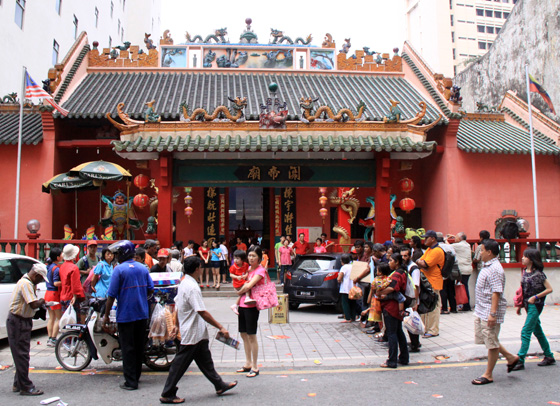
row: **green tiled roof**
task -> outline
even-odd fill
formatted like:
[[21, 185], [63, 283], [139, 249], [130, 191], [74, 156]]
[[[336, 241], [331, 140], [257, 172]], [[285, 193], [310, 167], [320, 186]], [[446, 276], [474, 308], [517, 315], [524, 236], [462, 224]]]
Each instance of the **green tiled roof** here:
[[59, 103], [63, 96], [67, 88], [71, 82], [76, 72], [82, 63], [86, 55], [90, 51], [90, 47], [87, 43], [82, 49], [76, 60], [69, 71], [55, 97], [54, 98], [57, 103]]
[[414, 142], [409, 137], [391, 138], [386, 138], [378, 136], [361, 136], [357, 137], [339, 136], [323, 136], [297, 135], [289, 136], [278, 134], [272, 135], [254, 135], [246, 136], [216, 135], [176, 137], [156, 137], [138, 138], [134, 141], [113, 141], [114, 149], [118, 152], [159, 152], [164, 151], [207, 152], [238, 152], [249, 151], [253, 152], [280, 151], [289, 152], [343, 151], [348, 152], [352, 151], [401, 152], [422, 152], [433, 151], [437, 145], [434, 141], [426, 142]]
[[[43, 131], [41, 113], [24, 113], [23, 118], [23, 130], [22, 139], [23, 143], [28, 145], [32, 144], [35, 145], [41, 142], [43, 138]], [[19, 113], [11, 112], [9, 113], [0, 113], [0, 144], [17, 144], [18, 140], [19, 126]]]
[[[200, 107], [210, 111], [221, 105], [230, 106], [231, 104], [227, 97], [247, 97], [248, 104], [244, 114], [251, 120], [257, 120], [260, 112], [260, 106], [269, 96], [268, 86], [272, 81], [280, 85], [277, 95], [280, 100], [287, 102], [289, 113], [288, 120], [297, 120], [301, 114], [300, 97], [319, 97], [316, 106], [327, 105], [333, 109], [348, 108], [355, 110], [360, 101], [364, 101], [367, 108], [364, 114], [371, 120], [380, 120], [389, 113], [390, 99], [399, 101], [403, 120], [413, 118], [420, 109], [418, 103], [423, 100], [428, 105], [425, 117], [420, 124], [427, 124], [436, 120], [439, 116], [438, 110], [427, 100], [405, 78], [394, 76], [292, 73], [226, 73], [210, 72], [149, 72], [139, 73], [133, 72], [89, 73], [63, 105], [70, 113], [67, 118], [103, 118], [108, 111], [116, 118], [116, 105], [121, 102], [125, 103], [125, 111], [133, 118], [141, 118], [145, 102], [155, 100], [155, 110], [165, 120], [179, 120], [179, 104], [186, 100], [190, 111]], [[55, 112], [56, 118], [61, 116]]]
[[[512, 154], [530, 154], [530, 133], [503, 121], [463, 120], [460, 123], [457, 135], [458, 148], [467, 152], [489, 153]], [[539, 133], [534, 133], [534, 145], [536, 154], [551, 155], [560, 155], [560, 150], [553, 140]]]

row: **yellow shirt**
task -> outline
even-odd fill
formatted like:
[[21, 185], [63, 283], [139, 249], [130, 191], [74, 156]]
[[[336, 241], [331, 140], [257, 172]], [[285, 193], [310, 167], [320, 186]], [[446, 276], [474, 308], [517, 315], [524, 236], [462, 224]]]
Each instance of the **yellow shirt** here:
[[15, 288], [12, 294], [9, 311], [14, 314], [26, 318], [32, 318], [35, 314], [35, 310], [28, 304], [38, 300], [36, 293], [36, 287], [26, 274], [24, 274], [17, 283]]
[[443, 290], [443, 280], [441, 272], [441, 268], [443, 267], [445, 259], [445, 255], [443, 249], [437, 245], [435, 248], [428, 248], [424, 253], [420, 259], [424, 260], [429, 267], [426, 269], [422, 269], [422, 271], [427, 278], [431, 285], [434, 290]]

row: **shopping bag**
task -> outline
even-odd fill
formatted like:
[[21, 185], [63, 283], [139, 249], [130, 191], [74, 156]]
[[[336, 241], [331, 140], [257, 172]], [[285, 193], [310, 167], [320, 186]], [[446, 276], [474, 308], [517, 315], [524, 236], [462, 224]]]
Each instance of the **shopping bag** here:
[[522, 288], [520, 285], [519, 288], [516, 290], [514, 298], [514, 307], [521, 308], [519, 307], [523, 307], [523, 293]]
[[70, 305], [64, 313], [61, 318], [59, 322], [59, 328], [62, 329], [67, 325], [70, 324], [76, 324], [77, 320], [76, 312], [75, 311], [72, 305]]
[[465, 285], [464, 285], [460, 283], [455, 285], [455, 296], [456, 304], [459, 305], [468, 304], [469, 302], [468, 297], [466, 291]]
[[91, 283], [94, 275], [94, 269], [93, 267], [88, 275], [88, 276], [84, 282], [83, 285], [84, 295], [85, 293], [86, 297], [91, 297], [92, 291]]
[[420, 316], [418, 312], [414, 311], [410, 308], [407, 309], [409, 316], [406, 316], [403, 320], [403, 324], [405, 327], [411, 334], [420, 335], [424, 334], [425, 329]]
[[167, 335], [167, 321], [164, 306], [156, 302], [152, 315], [151, 319], [150, 324], [149, 338], [153, 339], [154, 343], [162, 343], [166, 341]]
[[363, 294], [362, 290], [358, 286], [354, 285], [350, 290], [348, 294], [348, 298], [351, 300], [358, 300], [362, 298]]
[[379, 300], [373, 297], [372, 298], [371, 305], [368, 317], [368, 321], [373, 322], [378, 322], [382, 321], [382, 313], [381, 304]]
[[268, 272], [265, 273], [264, 283], [255, 285], [251, 290], [251, 296], [256, 302], [256, 309], [261, 310], [272, 308], [278, 306], [278, 300], [275, 283], [271, 282]]

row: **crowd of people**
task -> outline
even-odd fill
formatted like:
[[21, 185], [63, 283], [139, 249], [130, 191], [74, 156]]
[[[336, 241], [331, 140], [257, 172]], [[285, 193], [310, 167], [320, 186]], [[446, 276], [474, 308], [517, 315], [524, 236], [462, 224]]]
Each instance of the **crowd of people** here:
[[[238, 330], [245, 350], [245, 363], [236, 372], [255, 379], [259, 374], [257, 330], [259, 315], [252, 289], [270, 279], [268, 274], [269, 258], [256, 239], [248, 246], [240, 239], [228, 248], [223, 240], [202, 241], [198, 248], [192, 239], [185, 248], [180, 240], [169, 248], [161, 248], [156, 240], [146, 240], [143, 246], [135, 246], [129, 241], [119, 241], [98, 253], [97, 240], [88, 241], [86, 254], [79, 259], [80, 248], [71, 244], [51, 249], [47, 265], [37, 264], [18, 283], [14, 291], [7, 324], [9, 341], [16, 369], [13, 390], [23, 395], [41, 395], [28, 377], [31, 317], [49, 301], [48, 344], [54, 348], [59, 332], [59, 321], [65, 310], [72, 306], [83, 324], [89, 297], [106, 300], [102, 323], [107, 326], [114, 301], [118, 302], [116, 317], [123, 359], [124, 382], [120, 384], [121, 389], [134, 390], [138, 388], [149, 316], [148, 297], [155, 289], [150, 273], [163, 272], [180, 272], [184, 274], [175, 298], [176, 318], [172, 335], [180, 334], [180, 344], [160, 399], [161, 403], [181, 403], [185, 400], [177, 396], [177, 384], [193, 360], [214, 385], [218, 396], [236, 386], [237, 382], [224, 382], [215, 370], [208, 344], [207, 324], [213, 325], [224, 338], [229, 338], [229, 333], [205, 308], [202, 298], [202, 289], [210, 288], [210, 274], [216, 290], [230, 279], [239, 298], [231, 307], [238, 317]], [[413, 237], [408, 245], [399, 239], [380, 244], [356, 240], [350, 253], [341, 255], [342, 266], [338, 275], [344, 323], [360, 321], [368, 334], [375, 334], [377, 339], [388, 343], [388, 359], [380, 367], [391, 368], [409, 364], [409, 353], [421, 351], [420, 336], [409, 330], [409, 345], [403, 330], [403, 319], [418, 311], [424, 327], [423, 339], [439, 336], [440, 315], [472, 310], [470, 304], [469, 280], [475, 268], [476, 288], [474, 300], [475, 342], [488, 348], [488, 360], [486, 372], [471, 382], [476, 386], [494, 382], [492, 373], [500, 352], [507, 360], [507, 372], [523, 370], [532, 334], [536, 336], [545, 355], [539, 366], [554, 365], [555, 361], [539, 318], [546, 297], [553, 290], [545, 275], [539, 250], [529, 248], [524, 251], [521, 285], [516, 297], [518, 315], [523, 307], [528, 315], [521, 333], [522, 345], [516, 356], [508, 351], [499, 343], [500, 326], [504, 321], [506, 302], [504, 297], [505, 275], [498, 258], [500, 246], [487, 231], [481, 231], [473, 252], [464, 232], [448, 237], [429, 229], [422, 237]], [[299, 256], [309, 253], [324, 253], [334, 244], [323, 234], [312, 247], [301, 233], [294, 243], [289, 236], [281, 236], [274, 248], [279, 284], [284, 284], [286, 273]], [[47, 286], [45, 299], [37, 298], [36, 285], [45, 279]], [[467, 299], [461, 298], [459, 305], [455, 297], [456, 286], [462, 286]], [[360, 274], [352, 274], [354, 262], [364, 263]]]

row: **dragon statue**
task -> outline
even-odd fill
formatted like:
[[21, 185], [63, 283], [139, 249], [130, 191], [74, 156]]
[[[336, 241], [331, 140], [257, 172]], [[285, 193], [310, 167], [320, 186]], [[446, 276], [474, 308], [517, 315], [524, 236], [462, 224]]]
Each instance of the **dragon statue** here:
[[400, 234], [404, 235], [405, 234], [404, 221], [403, 217], [399, 216], [397, 216], [394, 225], [392, 226], [392, 230], [393, 234]]
[[498, 112], [497, 108], [494, 106], [491, 107], [481, 102], [476, 102], [477, 112], [481, 112], [494, 113]]
[[401, 121], [400, 119], [401, 119], [402, 112], [398, 106], [400, 102], [392, 100], [389, 100], [391, 104], [390, 110], [390, 114], [387, 116], [383, 118], [383, 122], [393, 122], [397, 123]]
[[150, 38], [151, 34], [145, 33], [144, 44], [145, 42], [146, 47], [149, 51], [151, 49], [156, 49], [156, 47], [153, 43], [153, 40]]
[[305, 40], [299, 36], [294, 42], [290, 37], [284, 35], [283, 31], [277, 30], [271, 28], [271, 34], [270, 34], [273, 39], [269, 44], [281, 44], [285, 41], [291, 45], [299, 43], [303, 45], [307, 45], [311, 43], [312, 39], [312, 34], [308, 35]]
[[226, 39], [227, 33], [227, 27], [219, 29], [216, 29], [214, 33], [207, 36], [203, 42], [201, 35], [196, 35], [195, 37], [191, 37], [187, 31], [185, 36], [188, 43], [196, 43], [197, 41], [208, 44], [211, 43], [212, 38], [217, 43], [226, 43], [230, 42]]
[[337, 189], [334, 190], [329, 197], [329, 202], [334, 205], [340, 205], [340, 209], [349, 214], [350, 217], [348, 221], [350, 225], [352, 224], [357, 214], [360, 202], [353, 196], [355, 192], [355, 188], [353, 188], [345, 192], [344, 192], [342, 196], [337, 196]]
[[351, 40], [350, 38], [343, 40], [346, 42], [342, 44], [342, 49], [338, 51], [341, 53], [345, 53], [346, 55], [349, 51], [351, 47]]
[[5, 96], [1, 99], [1, 103], [17, 103], [18, 99], [17, 100], [17, 95], [16, 91]]
[[126, 51], [130, 48], [131, 44], [130, 42], [126, 41], [122, 43], [124, 44], [122, 45], [121, 45], [113, 47], [114, 50]]
[[161, 117], [159, 114], [155, 113], [153, 106], [155, 102], [155, 100], [151, 100], [153, 101], [147, 102], [145, 104], [146, 108], [144, 114], [145, 122], [156, 123], [162, 122], [161, 121]]
[[[314, 121], [318, 121], [322, 114], [328, 115], [327, 122], [340, 121], [360, 122], [365, 120], [365, 116], [362, 115], [366, 108], [365, 103], [361, 100], [357, 107], [358, 114], [356, 116], [349, 108], [342, 108], [335, 116], [330, 107], [321, 105], [313, 115], [314, 105], [318, 98], [315, 99], [302, 97], [300, 99], [300, 106], [303, 110], [303, 114], [301, 121], [305, 123], [309, 123]], [[347, 120], [344, 119], [346, 116]]]
[[334, 224], [336, 225], [331, 229], [335, 232], [340, 235], [339, 240], [339, 244], [351, 244], [350, 231], [343, 226], [339, 226], [338, 224]]
[[246, 121], [243, 110], [247, 105], [247, 98], [236, 97], [235, 99], [228, 97], [229, 100], [233, 103], [232, 108], [236, 113], [234, 117], [226, 106], [220, 106], [215, 109], [212, 115], [209, 115], [205, 109], [199, 108], [195, 109], [189, 117], [188, 106], [184, 101], [180, 106], [183, 112], [182, 121], [188, 122], [193, 121], [201, 117], [202, 117], [203, 121], [217, 121], [221, 113], [229, 120], [239, 123]]
[[157, 221], [155, 217], [154, 216], [150, 216], [149, 218], [148, 216], [147, 223], [146, 234], [156, 234], [157, 232]]
[[208, 50], [208, 52], [204, 57], [203, 62], [203, 66], [204, 68], [208, 68], [212, 67], [212, 63], [215, 59], [216, 57], [216, 53], [211, 50]]
[[232, 49], [227, 49], [227, 55], [223, 55], [219, 57], [216, 61], [218, 67], [225, 68], [238, 68], [242, 65], [246, 63], [248, 59], [248, 54], [246, 51], [242, 51], [238, 52], [235, 48], [232, 56]]

